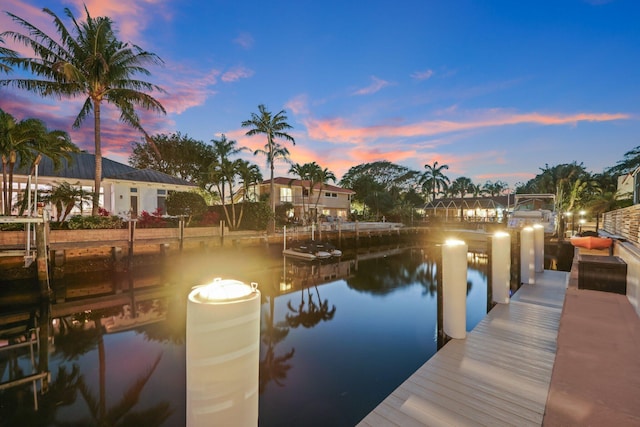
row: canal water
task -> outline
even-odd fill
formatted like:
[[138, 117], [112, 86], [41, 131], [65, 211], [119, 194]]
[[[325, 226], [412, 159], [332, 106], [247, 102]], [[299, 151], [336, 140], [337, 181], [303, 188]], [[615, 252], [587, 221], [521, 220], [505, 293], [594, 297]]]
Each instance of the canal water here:
[[[47, 393], [38, 396], [38, 411], [35, 407], [30, 383], [0, 390], [0, 426], [113, 425], [184, 426], [186, 406], [185, 314], [187, 294], [192, 287], [219, 277], [257, 283], [262, 294], [259, 397], [259, 426], [354, 426], [438, 350], [438, 246], [416, 247], [381, 247], [349, 254], [336, 261], [319, 263], [284, 259], [275, 251], [244, 249], [167, 259], [150, 269], [139, 268], [131, 275], [102, 274], [71, 278], [51, 284], [55, 294], [50, 304], [0, 307], [0, 383], [5, 383], [35, 372], [51, 372]], [[482, 253], [469, 253], [467, 327], [470, 331], [487, 313], [487, 259]], [[28, 346], [8, 347], [28, 340], [27, 327], [40, 326], [40, 346], [35, 346], [32, 360]]]

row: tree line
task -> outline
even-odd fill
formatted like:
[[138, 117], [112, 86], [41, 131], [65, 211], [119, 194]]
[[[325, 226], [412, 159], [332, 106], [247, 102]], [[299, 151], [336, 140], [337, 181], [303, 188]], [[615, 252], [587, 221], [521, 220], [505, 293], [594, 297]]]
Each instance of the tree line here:
[[[163, 64], [158, 56], [130, 43], [119, 40], [110, 17], [92, 17], [85, 6], [85, 19], [79, 22], [68, 8], [64, 13], [73, 25], [67, 26], [51, 9], [42, 9], [53, 21], [57, 34], [49, 35], [21, 17], [7, 13], [24, 31], [4, 31], [0, 36], [0, 73], [12, 74], [18, 69], [30, 73], [32, 77], [20, 76], [0, 79], [0, 86], [10, 86], [48, 97], [67, 99], [80, 96], [86, 99], [72, 124], [76, 129], [88, 118], [93, 117], [95, 160], [95, 179], [92, 197], [92, 214], [99, 215], [99, 192], [102, 174], [101, 137], [101, 110], [104, 102], [120, 111], [120, 121], [141, 132], [141, 142], [133, 144], [129, 163], [136, 168], [151, 168], [195, 183], [210, 204], [216, 201], [222, 206], [226, 220], [231, 228], [240, 228], [246, 202], [269, 203], [267, 230], [274, 232], [276, 217], [276, 200], [274, 192], [274, 165], [277, 160], [290, 164], [289, 173], [299, 179], [303, 188], [303, 208], [305, 212], [317, 211], [322, 187], [330, 181], [336, 182], [335, 173], [314, 162], [303, 164], [293, 163], [285, 141], [295, 146], [295, 139], [287, 132], [291, 129], [285, 109], [274, 114], [263, 104], [241, 124], [247, 136], [260, 135], [266, 138], [265, 146], [252, 153], [266, 158], [270, 173], [270, 188], [268, 200], [260, 200], [251, 191], [263, 179], [258, 166], [239, 157], [245, 149], [223, 135], [207, 144], [180, 133], [148, 135], [136, 110], [143, 109], [165, 114], [164, 107], [151, 94], [165, 92], [162, 88], [140, 78], [151, 74], [147, 66]], [[628, 151], [622, 160], [602, 173], [590, 174], [581, 163], [545, 165], [534, 178], [511, 189], [502, 181], [475, 183], [465, 175], [452, 180], [445, 174], [449, 166], [435, 161], [424, 165], [423, 172], [385, 161], [357, 165], [349, 169], [339, 182], [342, 187], [354, 190], [353, 206], [362, 218], [394, 218], [403, 222], [417, 215], [425, 203], [441, 197], [496, 196], [507, 192], [556, 194], [559, 211], [569, 211], [580, 208], [601, 212], [624, 205], [628, 197], [617, 192], [617, 176], [632, 171], [640, 165], [640, 146]], [[36, 162], [39, 154], [46, 154], [57, 163], [78, 149], [64, 131], [51, 130], [39, 119], [16, 120], [11, 114], [0, 110], [0, 149], [3, 177], [2, 211], [6, 216], [11, 212], [10, 199], [14, 168], [18, 159], [25, 164]], [[33, 57], [24, 57], [3, 45], [8, 39], [32, 49]], [[309, 215], [304, 221], [317, 220]]]

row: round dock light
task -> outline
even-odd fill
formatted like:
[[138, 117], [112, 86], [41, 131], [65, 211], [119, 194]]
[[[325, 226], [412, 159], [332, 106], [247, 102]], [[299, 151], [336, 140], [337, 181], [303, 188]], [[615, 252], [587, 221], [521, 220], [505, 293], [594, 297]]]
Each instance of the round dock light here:
[[260, 294], [255, 283], [247, 284], [234, 280], [224, 280], [217, 278], [211, 283], [193, 288], [188, 297], [187, 306], [186, 334], [187, 408], [186, 420], [189, 427], [212, 426], [257, 426], [258, 420], [259, 346], [260, 322]]

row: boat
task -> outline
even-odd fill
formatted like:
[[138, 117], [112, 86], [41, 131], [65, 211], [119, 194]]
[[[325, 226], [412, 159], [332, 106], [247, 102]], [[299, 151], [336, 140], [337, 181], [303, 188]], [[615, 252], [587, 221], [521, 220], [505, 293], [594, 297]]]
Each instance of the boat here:
[[327, 259], [332, 257], [331, 253], [327, 251], [317, 247], [315, 241], [309, 240], [310, 241], [296, 242], [292, 242], [288, 248], [283, 249], [283, 255], [297, 258], [306, 260]]
[[573, 246], [588, 249], [605, 249], [610, 248], [613, 242], [611, 238], [592, 236], [575, 236], [570, 238], [570, 241]]
[[554, 194], [515, 194], [515, 205], [508, 221], [508, 228], [519, 230], [526, 226], [537, 224], [543, 225], [545, 234], [550, 235], [556, 234], [557, 230], [557, 215], [555, 209], [555, 200], [556, 198]]
[[318, 250], [327, 252], [331, 254], [331, 257], [338, 257], [342, 256], [342, 251], [336, 248], [335, 245], [331, 244], [330, 242], [326, 242], [312, 241], [312, 242]]

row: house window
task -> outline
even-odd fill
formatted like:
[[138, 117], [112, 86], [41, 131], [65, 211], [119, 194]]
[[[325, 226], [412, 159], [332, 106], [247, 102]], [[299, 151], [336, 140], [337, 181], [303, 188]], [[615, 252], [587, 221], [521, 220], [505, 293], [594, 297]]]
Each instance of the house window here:
[[134, 187], [130, 188], [130, 192], [133, 193], [137, 193], [138, 191], [138, 189], [136, 188], [132, 188]]
[[157, 192], [157, 208], [159, 213], [165, 214], [167, 213], [166, 208], [166, 190], [162, 189], [158, 189]]
[[337, 193], [326, 192], [325, 195], [326, 198], [338, 198]]
[[282, 187], [280, 189], [280, 202], [283, 203], [287, 202], [291, 202], [293, 201], [292, 192], [292, 188]]

